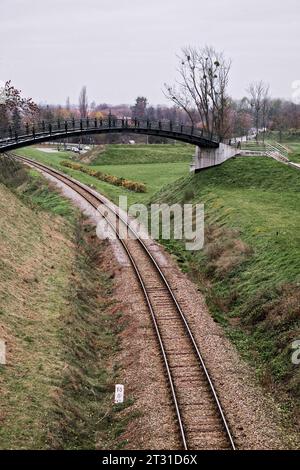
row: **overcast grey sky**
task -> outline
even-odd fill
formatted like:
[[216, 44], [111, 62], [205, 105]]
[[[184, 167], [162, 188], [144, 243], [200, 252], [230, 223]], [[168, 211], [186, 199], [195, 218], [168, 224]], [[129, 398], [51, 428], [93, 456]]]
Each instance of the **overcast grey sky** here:
[[176, 55], [183, 45], [212, 45], [232, 59], [230, 93], [235, 97], [242, 97], [250, 81], [261, 79], [270, 83], [272, 95], [291, 98], [291, 83], [300, 78], [299, 49], [300, 26], [299, 22], [300, 0], [93, 0], [0, 0], [0, 80], [10, 79], [25, 95], [32, 96], [37, 102], [64, 103], [68, 95], [72, 102], [77, 102], [81, 85], [87, 85], [89, 99], [113, 104], [132, 103], [137, 95], [146, 95], [152, 104], [166, 103], [162, 90], [164, 82], [172, 83], [175, 77]]

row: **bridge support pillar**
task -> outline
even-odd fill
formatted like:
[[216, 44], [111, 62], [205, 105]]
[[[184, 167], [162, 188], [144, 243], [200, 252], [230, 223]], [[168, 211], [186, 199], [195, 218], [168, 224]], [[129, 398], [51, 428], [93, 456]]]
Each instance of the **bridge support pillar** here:
[[240, 150], [233, 146], [222, 143], [220, 143], [218, 148], [205, 148], [196, 146], [195, 150], [195, 154], [192, 162], [190, 166], [190, 171], [196, 173], [206, 168], [216, 166], [221, 164], [227, 160], [240, 153]]

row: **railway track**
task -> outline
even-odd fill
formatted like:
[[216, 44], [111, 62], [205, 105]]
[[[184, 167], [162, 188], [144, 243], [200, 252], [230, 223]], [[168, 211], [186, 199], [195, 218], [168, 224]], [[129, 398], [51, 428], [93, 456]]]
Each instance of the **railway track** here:
[[[185, 315], [179, 304], [171, 287], [162, 270], [143, 240], [138, 235], [128, 222], [113, 206], [109, 205], [106, 200], [86, 186], [58, 171], [35, 161], [14, 154], [10, 154], [15, 158], [52, 176], [74, 190], [96, 209], [101, 205], [106, 208], [106, 214], [102, 214], [111, 228], [115, 231], [129, 258], [141, 287], [148, 308], [150, 313], [162, 356], [176, 414], [178, 423], [178, 428], [183, 450], [204, 449], [222, 449], [235, 450], [236, 447], [223, 409], [211, 378]], [[129, 238], [125, 240], [119, 237], [120, 224], [125, 224], [131, 232], [135, 235], [136, 239]], [[116, 228], [108, 214], [118, 217], [118, 223]]]

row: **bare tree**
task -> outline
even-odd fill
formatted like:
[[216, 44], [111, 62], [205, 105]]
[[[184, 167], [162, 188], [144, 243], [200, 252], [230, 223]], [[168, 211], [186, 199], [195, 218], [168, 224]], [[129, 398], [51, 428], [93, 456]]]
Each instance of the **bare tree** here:
[[177, 106], [183, 110], [187, 115], [190, 120], [192, 125], [196, 124], [195, 123], [195, 114], [194, 110], [193, 101], [187, 88], [181, 84], [172, 86], [165, 84], [165, 96], [173, 102]]
[[66, 106], [65, 107], [68, 112], [70, 111], [70, 97], [68, 96], [66, 100]]
[[35, 118], [39, 116], [39, 108], [35, 102], [30, 98], [24, 98], [20, 90], [14, 87], [10, 80], [5, 82], [2, 92], [5, 99], [0, 104], [0, 127], [6, 127], [9, 123], [9, 121], [13, 121], [17, 126], [19, 128], [22, 122], [22, 121], [33, 122]]
[[86, 118], [88, 114], [88, 103], [87, 90], [86, 86], [83, 86], [80, 93], [79, 98], [79, 110], [81, 118]]
[[[257, 82], [252, 82], [247, 90], [250, 96], [249, 99], [250, 104], [251, 104], [256, 132], [256, 139], [258, 140], [259, 129], [262, 127], [265, 129], [267, 125], [267, 120], [269, 109], [269, 85], [264, 83], [262, 80]], [[265, 133], [264, 131], [263, 136], [264, 140]]]
[[214, 48], [207, 46], [203, 48], [195, 48], [190, 46], [183, 49], [180, 58], [179, 56], [180, 64], [178, 70], [179, 78], [176, 85], [171, 86], [165, 84], [165, 96], [186, 112], [190, 119], [192, 124], [199, 122], [203, 129], [208, 132], [218, 134], [221, 138], [225, 136], [227, 131], [226, 116], [229, 104], [227, 89], [231, 62], [226, 60], [222, 53], [218, 53]]
[[268, 124], [268, 120], [270, 109], [270, 104], [269, 89], [269, 85], [267, 85], [263, 96], [262, 109], [262, 116], [263, 136], [263, 141], [265, 141], [265, 137], [266, 129]]

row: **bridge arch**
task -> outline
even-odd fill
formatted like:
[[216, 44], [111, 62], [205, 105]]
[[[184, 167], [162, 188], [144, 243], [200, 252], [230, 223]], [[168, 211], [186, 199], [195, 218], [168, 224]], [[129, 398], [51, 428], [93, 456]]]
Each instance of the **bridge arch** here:
[[153, 136], [159, 136], [192, 144], [202, 148], [215, 149], [219, 147], [220, 142], [217, 136], [207, 133], [201, 129], [192, 126], [188, 126], [170, 121], [156, 121], [132, 119], [115, 119], [110, 117], [106, 119], [93, 119], [89, 118], [85, 119], [60, 121], [60, 120], [48, 122], [43, 121], [31, 124], [26, 124], [20, 128], [16, 129], [10, 126], [4, 129], [0, 130], [0, 153], [30, 145], [50, 141], [71, 137], [79, 137], [87, 135], [110, 133], [128, 133], [143, 134]]

